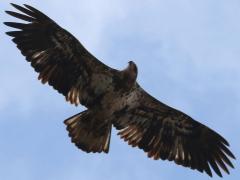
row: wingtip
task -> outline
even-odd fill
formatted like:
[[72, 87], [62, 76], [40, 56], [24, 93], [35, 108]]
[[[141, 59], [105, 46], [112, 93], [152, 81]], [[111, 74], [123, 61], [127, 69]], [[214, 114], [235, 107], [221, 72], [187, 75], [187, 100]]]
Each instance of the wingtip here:
[[12, 13], [14, 12], [6, 10], [5, 13], [12, 16]]
[[237, 159], [236, 158], [232, 152], [228, 149], [226, 149], [225, 152], [227, 155], [233, 159]]
[[16, 8], [16, 7], [20, 6], [19, 5], [12, 3], [9, 4]]
[[5, 32], [6, 35], [11, 36], [10, 33], [11, 32]]
[[5, 24], [7, 26], [18, 29], [20, 28], [21, 29], [20, 25], [21, 27], [21, 23], [9, 22], [3, 22], [3, 24]]
[[230, 146], [229, 142], [224, 138], [221, 136], [221, 139], [223, 143], [227, 146]]
[[10, 22], [3, 22], [4, 25], [9, 26]]
[[30, 9], [33, 8], [33, 7], [27, 4], [23, 4], [26, 8]]

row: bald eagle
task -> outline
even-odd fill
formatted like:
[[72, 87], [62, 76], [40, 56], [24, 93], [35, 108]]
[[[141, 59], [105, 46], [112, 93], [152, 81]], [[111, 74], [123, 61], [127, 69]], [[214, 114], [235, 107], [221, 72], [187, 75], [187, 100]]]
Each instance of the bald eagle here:
[[14, 31], [6, 32], [6, 34], [12, 37], [12, 40], [34, 69], [39, 75], [38, 79], [44, 84], [47, 83], [60, 93], [72, 104], [86, 106], [86, 110], [69, 118], [64, 121], [72, 141], [78, 148], [88, 153], [103, 152], [108, 153], [110, 142], [112, 125], [119, 131], [118, 135], [133, 147], [137, 147], [145, 151], [149, 158], [173, 161], [177, 164], [206, 173], [212, 177], [211, 167], [217, 175], [222, 176], [221, 169], [229, 174], [228, 166], [234, 168], [229, 158], [235, 159], [234, 154], [228, 149], [229, 144], [223, 137], [211, 129], [196, 121], [186, 114], [167, 105], [159, 101], [147, 93], [136, 81], [138, 72], [136, 64], [130, 61], [127, 67], [123, 70], [117, 70], [109, 67], [101, 62], [86, 50], [82, 44], [72, 35], [47, 16], [32, 6], [27, 5], [21, 6], [14, 4], [11, 5], [22, 13], [6, 11], [7, 14], [28, 22], [29, 23], [5, 22], [5, 25], [18, 29]]

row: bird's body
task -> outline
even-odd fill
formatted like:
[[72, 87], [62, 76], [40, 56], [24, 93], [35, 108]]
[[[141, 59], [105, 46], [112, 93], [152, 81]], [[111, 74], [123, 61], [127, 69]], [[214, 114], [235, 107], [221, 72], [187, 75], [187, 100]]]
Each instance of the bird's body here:
[[109, 148], [112, 125], [119, 131], [119, 135], [132, 146], [142, 149], [152, 158], [172, 161], [183, 166], [200, 171], [212, 176], [210, 167], [220, 176], [222, 176], [220, 169], [230, 173], [226, 165], [234, 168], [228, 157], [235, 158], [231, 151], [228, 148], [229, 144], [222, 136], [204, 125], [196, 121], [186, 114], [167, 105], [159, 101], [147, 93], [136, 81], [138, 72], [136, 64], [131, 61], [126, 69], [122, 70], [118, 70], [108, 67], [87, 51], [77, 39], [40, 11], [28, 5], [21, 6], [12, 4], [17, 9], [22, 12], [22, 14], [11, 11], [5, 11], [10, 15], [28, 22], [27, 24], [11, 22], [5, 22], [6, 25], [20, 30], [7, 32], [9, 36], [13, 37], [13, 41], [24, 56], [39, 75], [38, 79], [43, 83], [47, 83], [59, 92], [65, 96], [66, 100], [75, 105], [83, 104], [88, 109], [71, 117], [64, 121], [72, 141], [79, 148], [86, 152], [108, 152]]

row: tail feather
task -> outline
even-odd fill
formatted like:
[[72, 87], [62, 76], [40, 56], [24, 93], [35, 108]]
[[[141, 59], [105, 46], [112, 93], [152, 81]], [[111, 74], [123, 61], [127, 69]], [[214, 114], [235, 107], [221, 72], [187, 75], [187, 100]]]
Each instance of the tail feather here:
[[79, 148], [88, 153], [91, 152], [103, 152], [108, 153], [109, 149], [111, 133], [111, 129], [112, 127], [111, 122], [107, 122], [103, 121], [101, 123], [94, 121], [94, 120], [90, 114], [89, 111], [86, 110], [67, 119], [64, 122], [67, 127], [68, 132], [72, 142]]

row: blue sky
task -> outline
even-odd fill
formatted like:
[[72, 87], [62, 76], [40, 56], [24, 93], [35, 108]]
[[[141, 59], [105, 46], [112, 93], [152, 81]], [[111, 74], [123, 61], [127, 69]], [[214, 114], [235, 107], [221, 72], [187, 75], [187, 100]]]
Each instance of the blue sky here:
[[[129, 60], [135, 61], [138, 66], [139, 72], [138, 80], [143, 87], [159, 100], [183, 111], [202, 123], [222, 134], [231, 143], [231, 149], [237, 157], [240, 157], [239, 129], [240, 125], [240, 70], [240, 0], [203, 0], [199, 1], [185, 0], [148, 0], [144, 1], [110, 0], [58, 0], [26, 1], [16, 0], [11, 2], [19, 4], [27, 3], [41, 10], [78, 38], [88, 50], [105, 63], [112, 67], [122, 69], [126, 67]], [[9, 180], [70, 180], [81, 179], [88, 180], [103, 179], [126, 180], [131, 179], [143, 180], [147, 179], [156, 180], [162, 179], [167, 180], [178, 178], [199, 180], [210, 179], [207, 175], [190, 170], [166, 161], [155, 161], [148, 159], [142, 151], [129, 146], [116, 135], [116, 131], [113, 131], [109, 154], [86, 154], [78, 149], [71, 143], [64, 125], [63, 120], [84, 109], [83, 107], [75, 107], [65, 102], [64, 97], [46, 85], [42, 85], [37, 79], [37, 75], [4, 32], [10, 30], [1, 23], [0, 28], [0, 49], [1, 55], [0, 78], [1, 85], [0, 92], [0, 179]], [[6, 15], [3, 10], [13, 10], [7, 0], [1, 3], [1, 22], [16, 20]], [[231, 175], [224, 175], [225, 179], [233, 180], [240, 179], [239, 162], [234, 160], [235, 170], [231, 170]], [[215, 175], [212, 179], [220, 179]]]

